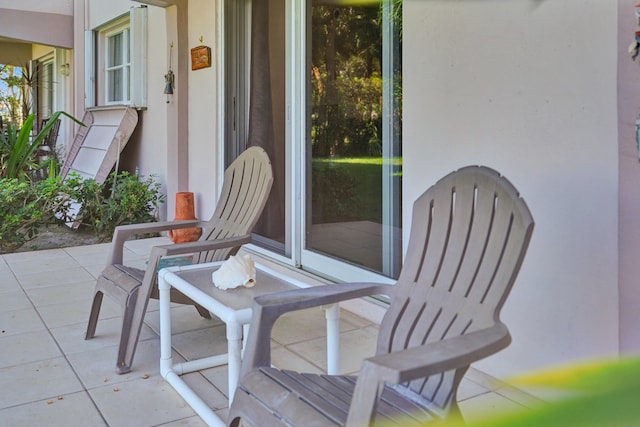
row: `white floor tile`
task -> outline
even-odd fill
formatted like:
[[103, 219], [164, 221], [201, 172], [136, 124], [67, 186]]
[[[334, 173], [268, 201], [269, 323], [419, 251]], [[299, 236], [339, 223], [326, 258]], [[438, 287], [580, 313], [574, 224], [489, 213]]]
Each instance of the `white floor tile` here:
[[[122, 325], [122, 321], [121, 317], [114, 317], [106, 319], [99, 319], [95, 337], [88, 340], [84, 340], [87, 326], [87, 322], [73, 324], [50, 329], [51, 332], [64, 353], [68, 355], [84, 352], [97, 350], [118, 345]], [[140, 334], [140, 341], [145, 341], [151, 339], [156, 339], [157, 335], [147, 326], [144, 324]], [[115, 357], [112, 364], [115, 366]]]
[[3, 293], [10, 292], [21, 291], [22, 289], [18, 281], [10, 270], [6, 270], [4, 271], [0, 271], [0, 294], [5, 294]]
[[51, 336], [48, 331], [42, 330], [43, 331], [28, 332], [12, 335], [4, 336], [0, 336], [0, 368], [9, 367], [26, 363], [58, 357], [62, 355], [60, 350]]
[[6, 408], [45, 399], [54, 399], [58, 396], [83, 391], [82, 386], [66, 361], [63, 357], [58, 357], [4, 368], [0, 369], [0, 408]]
[[309, 309], [285, 314], [277, 320], [274, 326], [271, 338], [281, 344], [286, 345], [326, 336], [326, 328], [325, 311], [320, 308], [313, 308]]
[[280, 369], [285, 369], [302, 372], [307, 372], [317, 374], [322, 374], [326, 373], [326, 363], [324, 363], [322, 367], [314, 364], [310, 361], [302, 357], [298, 354], [282, 346], [278, 345], [276, 346], [272, 346], [271, 354], [272, 360], [272, 364]]
[[39, 271], [27, 273], [26, 272], [21, 275], [16, 275], [21, 285], [25, 289], [29, 289], [39, 287], [44, 287], [78, 283], [89, 282], [95, 279], [88, 271], [78, 265], [61, 270]]
[[459, 406], [464, 418], [467, 419], [475, 419], [479, 420], [500, 414], [523, 410], [525, 407], [494, 392], [488, 392], [460, 402], [459, 401]]
[[[222, 321], [215, 317], [211, 319], [206, 319], [200, 316], [194, 306], [190, 305], [177, 305], [171, 309], [171, 328], [173, 334], [178, 334], [184, 332], [224, 325]], [[160, 324], [160, 317], [158, 307], [156, 307], [156, 300], [148, 302], [152, 307], [148, 308], [145, 317], [145, 322], [155, 331], [159, 334]]]
[[70, 269], [79, 267], [79, 264], [63, 250], [57, 249], [58, 250], [43, 251], [37, 261], [29, 258], [24, 258], [13, 261], [7, 260], [16, 277], [21, 278], [22, 276], [32, 274], [38, 272], [50, 272]]
[[107, 425], [85, 391], [58, 396], [0, 410], [0, 426], [61, 427], [76, 426], [91, 427], [101, 427]]
[[40, 287], [27, 289], [26, 293], [36, 306], [40, 307], [70, 302], [75, 301], [79, 303], [89, 304], [93, 295], [95, 280], [81, 282], [54, 286]]
[[[340, 372], [344, 374], [352, 374], [357, 372], [360, 368], [361, 363], [364, 358], [374, 356], [377, 336], [377, 331], [372, 328], [364, 328], [342, 333], [340, 339]], [[300, 355], [325, 371], [327, 366], [326, 359], [326, 338], [314, 339], [294, 344], [286, 347]]]
[[109, 425], [123, 427], [138, 427], [142, 425], [151, 426], [158, 425], [194, 416], [196, 414], [171, 386], [160, 377], [154, 377], [146, 379], [139, 379], [120, 383], [116, 386], [108, 385], [90, 390], [91, 395]]
[[45, 324], [42, 321], [33, 307], [29, 307], [21, 310], [5, 311], [0, 311], [0, 336], [9, 336], [27, 332], [42, 331], [46, 330]]
[[68, 354], [68, 359], [84, 385], [88, 389], [102, 387], [106, 384], [117, 384], [146, 377], [160, 377], [159, 370], [159, 338], [138, 342], [131, 372], [122, 375], [116, 374], [117, 345], [80, 353]]
[[29, 299], [23, 290], [18, 287], [14, 290], [4, 292], [0, 291], [0, 316], [2, 316], [2, 313], [6, 311], [12, 311], [24, 309], [31, 308], [33, 307]]
[[219, 326], [187, 332], [172, 335], [172, 346], [176, 351], [188, 360], [198, 359], [219, 354], [226, 354], [228, 348], [226, 336], [226, 328], [223, 324]]

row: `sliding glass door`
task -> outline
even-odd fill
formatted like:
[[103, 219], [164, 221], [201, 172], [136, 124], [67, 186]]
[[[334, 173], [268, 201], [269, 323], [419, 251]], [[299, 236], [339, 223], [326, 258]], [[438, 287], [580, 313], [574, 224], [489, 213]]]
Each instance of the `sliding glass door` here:
[[335, 278], [350, 279], [351, 273], [369, 271], [375, 275], [397, 277], [401, 263], [401, 187], [402, 169], [401, 146], [401, 1], [361, 0], [228, 0], [225, 4], [225, 68], [227, 163], [248, 145], [263, 145], [271, 157], [276, 177], [272, 198], [256, 231], [256, 244], [291, 260], [292, 264]]
[[394, 14], [394, 3], [378, 1], [355, 1], [315, 0], [309, 3], [311, 20], [307, 35], [311, 39], [308, 53], [309, 85], [307, 109], [308, 123], [306, 178], [307, 204], [305, 249], [348, 263], [393, 277], [397, 276], [401, 260], [400, 220], [401, 168], [401, 118], [399, 109], [400, 83], [400, 62], [399, 23]]

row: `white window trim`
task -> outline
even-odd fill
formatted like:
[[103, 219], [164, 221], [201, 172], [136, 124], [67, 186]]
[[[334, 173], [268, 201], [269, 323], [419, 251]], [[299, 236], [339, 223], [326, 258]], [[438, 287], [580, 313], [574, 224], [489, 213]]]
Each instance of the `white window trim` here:
[[[142, 109], [147, 107], [147, 52], [148, 38], [147, 31], [148, 25], [147, 6], [132, 7], [129, 13], [114, 19], [95, 29], [85, 32], [85, 63], [88, 64], [85, 69], [85, 106], [89, 108], [97, 106], [114, 105], [129, 105], [135, 108]], [[123, 56], [128, 49], [129, 61], [124, 60], [122, 64], [116, 67], [107, 68], [108, 58], [108, 38], [123, 32], [125, 36]], [[123, 100], [115, 101], [108, 101], [109, 87], [108, 73], [117, 69], [123, 69], [123, 78], [125, 83], [123, 87]], [[128, 97], [126, 94], [128, 85]]]
[[[125, 21], [107, 31], [101, 31], [99, 37], [104, 39], [103, 59], [104, 69], [103, 75], [104, 81], [103, 99], [105, 105], [118, 105], [131, 103], [131, 95], [130, 90], [131, 84], [130, 75], [132, 55], [130, 49], [130, 25], [129, 18]], [[109, 59], [111, 51], [111, 44], [117, 35], [122, 35], [122, 57], [117, 59], [121, 62], [116, 65], [109, 64]], [[110, 85], [112, 80], [109, 76], [118, 72], [122, 70], [122, 80], [120, 93], [114, 94], [117, 99], [111, 100], [109, 98], [113, 91]]]

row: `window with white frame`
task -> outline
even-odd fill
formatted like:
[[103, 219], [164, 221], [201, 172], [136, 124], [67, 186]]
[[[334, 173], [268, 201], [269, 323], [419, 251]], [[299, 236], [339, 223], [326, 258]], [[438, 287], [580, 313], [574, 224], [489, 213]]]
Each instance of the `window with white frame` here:
[[129, 46], [130, 46], [130, 31], [128, 20], [125, 25], [104, 34], [105, 48], [105, 64], [104, 68], [105, 72], [104, 91], [105, 104], [121, 104], [130, 102], [130, 84], [131, 58]]
[[131, 9], [129, 13], [113, 20], [93, 31], [87, 32], [85, 56], [90, 60], [86, 62], [94, 67], [87, 67], [85, 79], [86, 85], [86, 107], [105, 105], [123, 104], [139, 108], [146, 108], [146, 83], [147, 15], [147, 7], [137, 7]]

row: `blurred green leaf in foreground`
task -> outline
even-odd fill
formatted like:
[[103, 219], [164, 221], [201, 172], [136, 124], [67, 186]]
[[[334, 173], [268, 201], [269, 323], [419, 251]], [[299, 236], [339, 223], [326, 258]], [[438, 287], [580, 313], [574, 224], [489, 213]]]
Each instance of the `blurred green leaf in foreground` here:
[[540, 387], [565, 392], [565, 397], [558, 398], [548, 403], [514, 412], [488, 415], [465, 423], [454, 421], [442, 423], [447, 427], [460, 427], [464, 425], [469, 427], [640, 427], [640, 358], [624, 358], [613, 360], [590, 361], [537, 372], [509, 381], [514, 387]]

